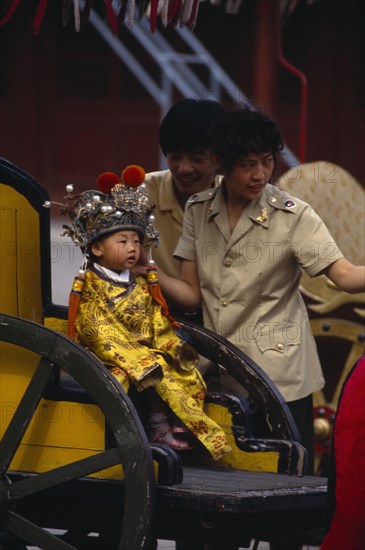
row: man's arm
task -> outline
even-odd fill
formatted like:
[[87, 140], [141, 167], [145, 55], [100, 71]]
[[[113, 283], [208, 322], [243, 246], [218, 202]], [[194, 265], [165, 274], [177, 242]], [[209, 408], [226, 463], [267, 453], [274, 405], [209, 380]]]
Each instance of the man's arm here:
[[365, 292], [365, 266], [355, 266], [345, 258], [341, 258], [326, 268], [323, 272], [326, 276], [342, 290], [351, 293]]

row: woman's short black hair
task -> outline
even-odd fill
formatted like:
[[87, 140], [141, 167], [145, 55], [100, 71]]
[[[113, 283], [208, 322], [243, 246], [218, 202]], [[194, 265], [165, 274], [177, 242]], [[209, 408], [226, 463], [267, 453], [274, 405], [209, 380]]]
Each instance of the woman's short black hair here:
[[211, 130], [214, 123], [226, 112], [223, 106], [219, 102], [212, 100], [188, 98], [177, 103], [172, 106], [165, 116], [161, 124], [159, 132], [159, 140], [161, 149], [164, 155], [171, 152], [192, 151], [203, 151], [210, 148]]
[[261, 111], [245, 108], [228, 112], [219, 119], [214, 126], [211, 141], [211, 151], [218, 156], [222, 167], [226, 172], [230, 172], [239, 159], [253, 153], [259, 153], [272, 152], [274, 155], [283, 149], [283, 144], [279, 128], [274, 121]]

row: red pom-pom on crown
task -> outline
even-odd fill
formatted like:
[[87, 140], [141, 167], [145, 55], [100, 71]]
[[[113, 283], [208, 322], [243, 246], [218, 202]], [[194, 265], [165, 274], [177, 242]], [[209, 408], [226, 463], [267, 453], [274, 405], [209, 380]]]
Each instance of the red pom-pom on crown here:
[[100, 174], [97, 179], [97, 186], [100, 191], [106, 194], [110, 194], [111, 190], [116, 184], [120, 183], [120, 181], [118, 175], [112, 172], [103, 172], [105, 173]]
[[131, 187], [137, 187], [143, 183], [145, 179], [145, 171], [141, 166], [137, 165], [129, 165], [122, 171], [121, 176], [122, 181], [126, 186]]

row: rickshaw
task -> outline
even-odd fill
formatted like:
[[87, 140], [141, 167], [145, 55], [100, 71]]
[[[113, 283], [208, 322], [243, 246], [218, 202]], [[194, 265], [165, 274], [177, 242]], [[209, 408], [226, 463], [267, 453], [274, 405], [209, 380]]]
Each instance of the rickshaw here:
[[50, 212], [42, 206], [49, 199], [46, 190], [29, 175], [5, 159], [0, 159], [2, 265], [1, 269], [0, 456], [0, 544], [2, 548], [25, 548], [28, 543], [46, 550], [82, 549], [134, 550], [155, 548], [157, 538], [198, 545], [214, 543], [224, 549], [229, 544], [248, 548], [252, 539], [274, 542], [289, 534], [301, 543], [317, 542], [323, 537], [327, 478], [306, 475], [306, 453], [288, 408], [280, 393], [259, 366], [225, 339], [190, 321], [180, 321], [199, 354], [223, 368], [246, 390], [247, 397], [216, 392], [207, 394], [206, 410], [225, 430], [233, 451], [216, 463], [201, 449], [180, 455], [165, 445], [151, 444], [146, 437], [143, 413], [134, 395], [127, 395], [102, 363], [89, 352], [66, 336], [67, 308], [51, 302]]

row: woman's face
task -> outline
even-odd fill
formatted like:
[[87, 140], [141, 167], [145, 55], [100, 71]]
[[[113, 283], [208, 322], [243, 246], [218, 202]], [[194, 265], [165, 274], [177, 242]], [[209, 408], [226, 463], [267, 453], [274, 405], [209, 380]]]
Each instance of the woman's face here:
[[125, 269], [131, 269], [138, 261], [140, 254], [140, 237], [136, 231], [122, 230], [106, 236], [102, 238], [91, 247], [91, 251], [97, 259], [97, 263], [106, 268], [116, 272], [119, 272]]
[[224, 179], [229, 198], [246, 204], [253, 200], [259, 198], [270, 179], [274, 168], [274, 157], [271, 151], [263, 153], [253, 153], [243, 157], [237, 161], [230, 172], [225, 174]]

